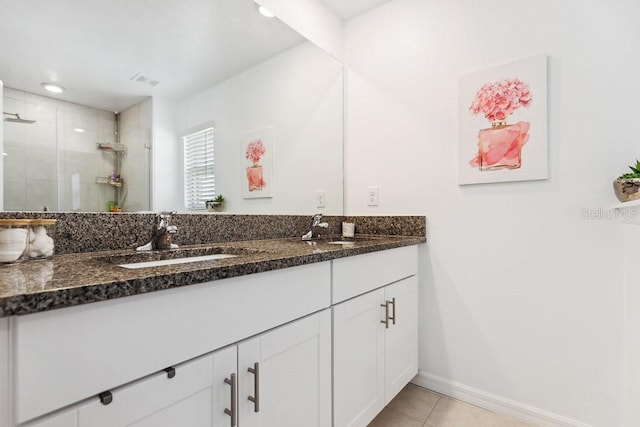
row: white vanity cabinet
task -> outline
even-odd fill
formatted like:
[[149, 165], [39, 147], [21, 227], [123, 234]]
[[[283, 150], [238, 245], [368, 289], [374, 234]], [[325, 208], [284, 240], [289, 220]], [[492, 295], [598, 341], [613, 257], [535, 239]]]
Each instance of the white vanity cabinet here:
[[[361, 282], [358, 273], [351, 267], [360, 268], [367, 264], [372, 280], [368, 283], [376, 289], [359, 295], [340, 293], [344, 298], [353, 297], [333, 306], [333, 333], [334, 343], [333, 352], [334, 368], [333, 383], [334, 427], [354, 426], [366, 426], [385, 406], [418, 372], [418, 299], [417, 254], [415, 246], [355, 257], [357, 263], [334, 266], [334, 297], [336, 284], [351, 281], [350, 287], [355, 293], [367, 289], [366, 283]], [[381, 287], [379, 278], [390, 283]]]
[[330, 262], [322, 262], [134, 296], [12, 318], [12, 351], [14, 360], [13, 393], [13, 418], [18, 425], [86, 399], [95, 398], [100, 393], [113, 390], [182, 363], [324, 309], [330, 307]]
[[331, 427], [366, 425], [417, 372], [417, 246], [409, 246], [161, 291], [49, 311], [0, 319], [0, 427], [165, 427], [183, 425], [191, 427]]
[[110, 391], [101, 399], [96, 397], [62, 412], [25, 425], [25, 427], [172, 427], [178, 426], [201, 427], [303, 426], [314, 427], [331, 427], [331, 318], [330, 309], [320, 312], [282, 326], [247, 340], [184, 363]]

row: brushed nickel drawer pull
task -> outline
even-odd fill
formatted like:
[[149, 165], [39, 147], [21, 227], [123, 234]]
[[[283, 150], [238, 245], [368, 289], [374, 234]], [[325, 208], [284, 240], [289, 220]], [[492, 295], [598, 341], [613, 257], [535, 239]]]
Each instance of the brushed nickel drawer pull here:
[[231, 427], [237, 427], [237, 379], [235, 373], [231, 373], [229, 378], [225, 378], [224, 381], [225, 383], [230, 385], [231, 391], [230, 390], [231, 396], [230, 403], [231, 409], [225, 408], [224, 412], [231, 417], [230, 424]]
[[385, 328], [388, 329], [389, 327], [389, 322], [390, 318], [389, 313], [389, 301], [384, 302], [386, 303], [380, 305], [380, 306], [385, 308], [385, 320], [381, 320], [381, 323], [385, 324]]
[[253, 368], [248, 368], [248, 372], [254, 374], [254, 396], [248, 396], [248, 400], [254, 402], [254, 412], [259, 412], [260, 406], [260, 391], [259, 382], [260, 375], [259, 366], [259, 362], [255, 362]]
[[396, 299], [394, 296], [391, 301], [388, 301], [389, 304], [393, 306], [393, 315], [388, 318], [391, 320], [392, 320], [392, 324], [395, 325], [396, 323]]

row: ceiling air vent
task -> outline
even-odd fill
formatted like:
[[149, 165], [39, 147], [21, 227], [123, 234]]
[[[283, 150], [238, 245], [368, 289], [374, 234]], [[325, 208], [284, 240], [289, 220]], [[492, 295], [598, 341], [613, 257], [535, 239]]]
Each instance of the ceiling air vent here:
[[158, 81], [145, 76], [140, 73], [137, 73], [133, 76], [132, 76], [130, 80], [143, 84], [154, 87], [158, 85], [160, 82]]

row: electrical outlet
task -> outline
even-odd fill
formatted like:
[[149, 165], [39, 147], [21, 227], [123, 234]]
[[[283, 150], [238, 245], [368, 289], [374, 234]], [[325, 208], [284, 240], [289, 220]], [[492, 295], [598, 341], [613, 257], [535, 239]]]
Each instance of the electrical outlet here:
[[370, 206], [378, 206], [379, 200], [379, 191], [378, 193], [379, 188], [376, 186], [369, 186], [367, 190], [367, 205]]
[[325, 208], [326, 206], [326, 194], [324, 190], [318, 190], [316, 193], [316, 207], [319, 208]]

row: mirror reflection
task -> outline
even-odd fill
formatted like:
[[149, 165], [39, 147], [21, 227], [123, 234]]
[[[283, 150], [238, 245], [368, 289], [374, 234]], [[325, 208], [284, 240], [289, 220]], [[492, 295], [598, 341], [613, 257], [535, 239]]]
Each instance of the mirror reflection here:
[[[212, 129], [213, 165], [205, 187], [215, 190], [204, 198], [224, 195], [224, 204], [215, 210], [230, 213], [308, 214], [318, 211], [342, 215], [343, 119], [343, 84], [342, 65], [276, 19], [260, 16], [253, 0], [123, 1], [100, 4], [78, 0], [14, 2], [0, 0], [3, 10], [12, 12], [0, 16], [0, 80], [4, 81], [3, 116], [4, 210], [105, 211], [109, 209], [128, 211], [165, 210], [186, 211], [192, 196], [184, 191], [190, 177], [183, 139], [204, 129]], [[260, 140], [266, 152], [257, 159], [247, 154], [249, 145]], [[47, 93], [41, 83], [55, 82], [65, 88], [61, 94]], [[196, 208], [206, 207], [202, 199]]]

